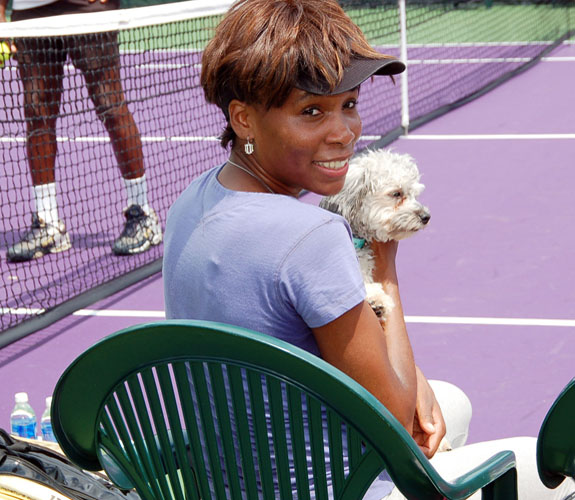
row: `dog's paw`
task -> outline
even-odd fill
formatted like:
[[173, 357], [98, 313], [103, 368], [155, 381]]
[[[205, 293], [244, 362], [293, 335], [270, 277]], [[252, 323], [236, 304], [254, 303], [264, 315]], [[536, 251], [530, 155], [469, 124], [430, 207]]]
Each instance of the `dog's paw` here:
[[393, 299], [384, 291], [382, 285], [378, 283], [365, 283], [366, 291], [366, 299], [367, 301], [381, 321], [385, 321], [387, 314], [393, 309], [394, 305]]

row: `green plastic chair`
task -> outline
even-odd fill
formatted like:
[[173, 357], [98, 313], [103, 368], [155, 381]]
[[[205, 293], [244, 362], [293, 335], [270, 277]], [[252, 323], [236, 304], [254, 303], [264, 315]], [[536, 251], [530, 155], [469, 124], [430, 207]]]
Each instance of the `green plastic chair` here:
[[570, 381], [557, 398], [549, 410], [540, 429], [537, 442], [537, 463], [539, 475], [543, 483], [549, 488], [557, 488], [567, 476], [575, 479], [575, 378]]
[[349, 377], [317, 357], [278, 339], [234, 326], [201, 321], [166, 321], [127, 328], [102, 340], [78, 357], [62, 375], [55, 390], [52, 408], [52, 425], [59, 444], [71, 460], [86, 470], [104, 470], [115, 484], [124, 489], [135, 488], [143, 499], [311, 499], [361, 499], [378, 474], [386, 470], [407, 499], [463, 499], [482, 488], [484, 499], [517, 499], [515, 457], [511, 451], [501, 452], [451, 483], [442, 479], [402, 426], [377, 399]]

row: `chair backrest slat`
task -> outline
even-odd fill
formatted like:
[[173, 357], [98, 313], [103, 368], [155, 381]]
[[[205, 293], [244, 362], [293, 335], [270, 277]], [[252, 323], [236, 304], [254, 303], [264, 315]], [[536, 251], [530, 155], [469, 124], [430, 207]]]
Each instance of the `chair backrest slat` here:
[[247, 379], [243, 370], [236, 366], [231, 365], [227, 365], [228, 382], [231, 394], [231, 398], [234, 411], [243, 481], [245, 489], [245, 496], [247, 499], [258, 498], [258, 490], [255, 465], [254, 462], [254, 450], [252, 443], [250, 428], [250, 422], [248, 418], [248, 406], [246, 403], [247, 383]]
[[239, 498], [241, 495], [241, 487], [238, 472], [238, 467], [234, 445], [235, 441], [232, 429], [230, 400], [225, 382], [223, 371], [226, 369], [225, 365], [210, 363], [208, 365], [208, 371], [210, 378], [210, 385], [211, 397], [215, 406], [215, 422], [217, 429], [219, 445], [223, 450], [223, 461], [219, 461], [225, 470], [226, 484], [232, 498]]
[[327, 415], [328, 431], [328, 437], [332, 485], [334, 493], [334, 497], [338, 498], [342, 491], [345, 480], [344, 449], [343, 448], [342, 439], [346, 433], [342, 420], [332, 411], [328, 411]]
[[[149, 482], [141, 475], [141, 469], [136, 462], [131, 461], [121, 445], [121, 440], [116, 432], [112, 423], [108, 415], [104, 412], [101, 417], [100, 423], [102, 432], [99, 437], [101, 447], [99, 451], [106, 458], [113, 457], [114, 465], [122, 470], [130, 479], [129, 483], [122, 486], [127, 489], [137, 488], [143, 499], [155, 498], [161, 498], [161, 493], [155, 479]], [[107, 467], [107, 463], [103, 463], [103, 468]]]
[[[171, 451], [172, 445], [166, 420], [161, 396], [159, 392], [159, 385], [157, 379], [157, 370], [161, 365], [142, 372], [142, 379], [148, 405], [148, 410], [153, 426], [158, 443], [158, 447], [150, 446], [153, 440], [148, 440], [148, 453], [153, 457], [157, 455], [159, 459], [154, 460], [155, 463], [161, 463], [158, 475], [164, 474], [168, 483], [169, 490], [165, 493], [164, 481], [160, 482], [163, 494], [171, 498], [181, 499], [182, 495], [178, 479], [178, 471]], [[160, 450], [165, 451], [162, 454]]]
[[189, 445], [190, 463], [191, 467], [194, 471], [198, 471], [195, 475], [196, 480], [199, 491], [199, 498], [209, 498], [210, 489], [207, 474], [198, 472], [207, 470], [203, 451], [204, 449], [200, 435], [199, 420], [199, 416], [193, 399], [189, 365], [184, 362], [174, 363], [174, 373], [176, 385], [180, 396], [180, 400], [185, 429]]
[[216, 430], [214, 420], [214, 411], [212, 400], [208, 386], [207, 374], [206, 373], [207, 369], [203, 363], [199, 364], [194, 364], [190, 363], [193, 389], [194, 389], [198, 407], [201, 427], [203, 431], [203, 447], [206, 453], [209, 466], [210, 483], [213, 488], [213, 494], [217, 499], [226, 498], [225, 478], [223, 473], [221, 461], [221, 454]]
[[270, 449], [270, 444], [268, 435], [269, 423], [265, 417], [267, 409], [264, 402], [263, 389], [262, 385], [265, 379], [262, 375], [252, 371], [248, 371], [247, 375], [248, 383], [248, 390], [254, 426], [256, 455], [258, 464], [263, 498], [274, 498], [275, 494], [274, 489], [274, 480]]
[[302, 400], [303, 396], [301, 391], [292, 386], [288, 386], [288, 399], [289, 427], [291, 440], [294, 465], [294, 473], [297, 492], [297, 496], [299, 500], [310, 500], [308, 464], [307, 459], [304, 420], [302, 405]]
[[349, 465], [351, 469], [356, 468], [361, 460], [362, 456], [362, 440], [360, 435], [352, 429], [353, 428], [348, 427], [347, 438], [348, 443], [347, 445], [348, 449]]
[[278, 487], [280, 500], [290, 500], [292, 496], [290, 464], [287, 441], [287, 429], [284, 412], [284, 398], [283, 396], [284, 388], [280, 382], [275, 378], [267, 376], [266, 381], [267, 391], [270, 408], [269, 412], [271, 421], [272, 431], [272, 441], [276, 466]]
[[[116, 396], [122, 409], [123, 419], [127, 427], [127, 433], [119, 424], [119, 414], [118, 410], [114, 408], [113, 399], [108, 405], [108, 411], [115, 416], [114, 420], [116, 427], [120, 431], [120, 439], [122, 443], [122, 447], [127, 457], [131, 462], [139, 465], [144, 480], [153, 489], [152, 485], [156, 486], [155, 493], [158, 494], [156, 479], [158, 475], [159, 468], [154, 469], [154, 465], [150, 463], [150, 456], [146, 445], [142, 437], [142, 433], [136, 416], [134, 410], [134, 406], [142, 405], [143, 399], [140, 386], [137, 382], [137, 377], [130, 377], [125, 385], [119, 386], [116, 391]], [[129, 389], [132, 396], [131, 400], [127, 395], [126, 384]]]
[[[116, 435], [123, 444], [124, 451], [130, 461], [137, 463], [141, 466], [140, 455], [139, 451], [135, 447], [135, 442], [132, 436], [138, 435], [139, 431], [136, 418], [132, 408], [130, 399], [127, 394], [125, 386], [121, 384], [115, 392], [115, 398], [110, 400], [107, 406], [113, 422], [113, 427]], [[154, 477], [154, 473], [148, 477]], [[138, 441], [143, 444], [143, 441]]]
[[306, 402], [308, 413], [309, 425], [310, 447], [312, 451], [312, 464], [314, 488], [316, 499], [321, 500], [328, 499], [328, 492], [326, 476], [326, 463], [328, 459], [325, 455], [325, 446], [324, 423], [322, 406], [314, 397], [306, 396]]
[[[141, 469], [143, 477], [149, 485], [154, 495], [160, 495], [159, 488], [163, 487], [159, 483], [164, 481], [163, 467], [158, 452], [150, 453], [150, 443], [155, 443], [155, 433], [149, 419], [145, 418], [140, 418], [137, 423], [132, 419], [127, 420], [129, 427], [132, 440], [130, 443], [122, 441], [123, 448], [130, 451], [132, 443], [137, 453], [142, 465]], [[148, 407], [144, 393], [141, 378], [138, 374], [130, 376], [127, 380], [127, 385], [129, 389], [133, 405], [132, 411], [135, 411], [139, 415], [145, 414]], [[163, 488], [167, 491], [168, 487], [166, 483]]]
[[169, 430], [173, 453], [165, 452], [163, 455], [165, 461], [170, 461], [170, 465], [169, 470], [175, 470], [176, 474], [172, 476], [171, 487], [177, 497], [189, 498], [186, 492], [193, 494], [195, 493], [197, 486], [191, 469], [188, 465], [189, 461], [187, 454], [187, 444], [182, 431], [183, 426], [180, 416], [179, 407], [174, 390], [175, 385], [172, 373], [172, 365], [165, 364], [156, 366], [157, 374], [163, 400], [163, 405], [169, 425]]

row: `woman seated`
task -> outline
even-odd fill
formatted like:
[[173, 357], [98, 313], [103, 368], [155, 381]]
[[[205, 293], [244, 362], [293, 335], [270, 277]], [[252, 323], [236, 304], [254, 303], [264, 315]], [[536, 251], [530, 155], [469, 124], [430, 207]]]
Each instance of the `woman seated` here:
[[[435, 384], [436, 394], [415, 363], [402, 311], [396, 268], [397, 242], [375, 244], [376, 267], [375, 278], [396, 303], [383, 326], [368, 303], [348, 224], [339, 216], [297, 199], [303, 189], [323, 196], [337, 193], [342, 187], [362, 126], [357, 107], [361, 84], [372, 85], [371, 77], [387, 77], [404, 71], [404, 63], [376, 52], [335, 0], [240, 0], [231, 7], [203, 54], [201, 81], [207, 101], [220, 107], [227, 121], [220, 144], [231, 151], [228, 160], [195, 179], [171, 208], [166, 227], [164, 267], [166, 314], [171, 319], [202, 319], [238, 325], [280, 338], [319, 356], [351, 376], [379, 399], [408, 431], [445, 477], [456, 476], [501, 450], [513, 449], [518, 456], [520, 499], [564, 498], [565, 492], [545, 489], [536, 475], [534, 439], [509, 440], [470, 446], [435, 454], [447, 431], [452, 447], [464, 445], [471, 411], [467, 398], [451, 384]], [[403, 498], [387, 477], [383, 476], [369, 489], [366, 499]]]

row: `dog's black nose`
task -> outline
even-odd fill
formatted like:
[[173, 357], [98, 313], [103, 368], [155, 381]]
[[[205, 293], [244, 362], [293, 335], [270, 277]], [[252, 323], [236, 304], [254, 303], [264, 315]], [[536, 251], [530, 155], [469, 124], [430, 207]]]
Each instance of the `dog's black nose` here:
[[428, 223], [431, 217], [431, 215], [427, 213], [420, 216], [421, 222], [425, 225]]

